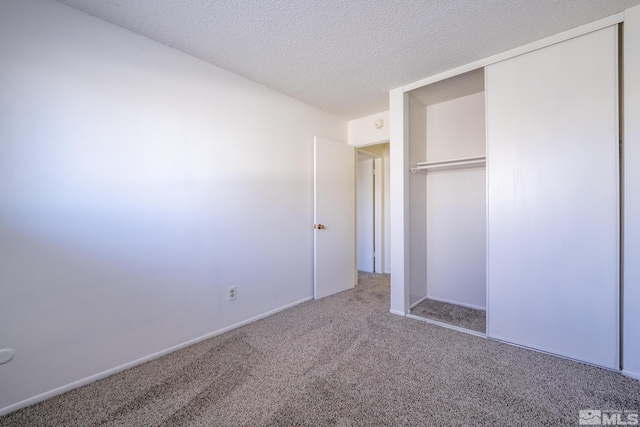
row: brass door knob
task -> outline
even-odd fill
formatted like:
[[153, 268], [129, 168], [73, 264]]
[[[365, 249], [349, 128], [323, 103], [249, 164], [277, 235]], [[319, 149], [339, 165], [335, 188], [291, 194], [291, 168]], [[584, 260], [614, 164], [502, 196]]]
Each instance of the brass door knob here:
[[315, 227], [315, 228], [320, 230], [325, 229], [325, 226], [321, 224], [317, 224]]

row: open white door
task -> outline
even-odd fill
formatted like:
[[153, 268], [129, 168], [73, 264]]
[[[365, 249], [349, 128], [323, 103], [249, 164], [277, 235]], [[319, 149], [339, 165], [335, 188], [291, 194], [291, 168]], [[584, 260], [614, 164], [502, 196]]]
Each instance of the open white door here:
[[349, 145], [316, 137], [314, 141], [314, 283], [314, 298], [317, 299], [355, 287], [357, 277], [356, 265], [355, 226], [355, 149]]
[[374, 228], [375, 224], [374, 219], [374, 159], [369, 158], [363, 159], [359, 157], [357, 164], [357, 250], [357, 269], [366, 272], [375, 272], [374, 257]]

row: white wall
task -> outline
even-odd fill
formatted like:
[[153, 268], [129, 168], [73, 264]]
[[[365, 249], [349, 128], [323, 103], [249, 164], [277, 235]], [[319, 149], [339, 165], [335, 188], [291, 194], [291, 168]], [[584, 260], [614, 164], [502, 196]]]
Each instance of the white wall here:
[[640, 119], [640, 50], [640, 5], [625, 11], [624, 34], [624, 185], [624, 263], [623, 278], [624, 282], [623, 359], [623, 370], [630, 376], [640, 379], [640, 262], [640, 193]]
[[485, 132], [485, 91], [480, 92], [427, 106], [427, 161], [432, 162], [456, 159], [460, 158], [482, 156], [486, 155]]
[[409, 94], [404, 92], [404, 88], [400, 87], [389, 91], [390, 137], [390, 219], [391, 238], [390, 265], [391, 269], [390, 288], [390, 313], [403, 316], [407, 313], [410, 303], [410, 290], [408, 285], [410, 280], [408, 256], [409, 252], [409, 173]]
[[[348, 144], [358, 147], [377, 143], [381, 143], [389, 141], [389, 111], [385, 111], [354, 120], [348, 121]], [[379, 128], [376, 128], [375, 124], [377, 120], [382, 120], [383, 125]]]
[[[427, 296], [432, 299], [454, 303], [481, 309], [486, 308], [486, 171], [482, 169], [430, 172], [427, 176], [427, 213], [426, 217], [427, 261]], [[480, 92], [427, 106], [427, 161], [439, 161], [480, 156], [484, 156], [486, 151], [485, 134], [485, 92]]]
[[[409, 257], [410, 285], [410, 304], [412, 305], [427, 296], [427, 246], [426, 237], [427, 229], [426, 225], [427, 209], [426, 175], [419, 173], [411, 173], [409, 179], [409, 217], [410, 247]], [[427, 155], [427, 110], [425, 105], [414, 97], [410, 95], [409, 100], [409, 164], [414, 165], [419, 162], [423, 162]]]
[[[6, 0], [0, 3], [0, 214], [0, 263], [2, 294], [0, 298], [0, 348], [14, 348], [16, 358], [0, 367], [0, 413], [23, 405], [33, 397], [104, 372], [312, 296], [312, 143], [314, 135], [347, 142], [346, 122], [194, 58], [52, 1]], [[237, 285], [237, 301], [227, 302], [227, 287]]]
[[478, 309], [486, 309], [486, 172], [484, 168], [463, 170], [452, 172], [438, 172], [430, 173], [427, 178], [427, 229], [426, 233], [427, 247], [427, 296], [431, 299], [463, 305]]

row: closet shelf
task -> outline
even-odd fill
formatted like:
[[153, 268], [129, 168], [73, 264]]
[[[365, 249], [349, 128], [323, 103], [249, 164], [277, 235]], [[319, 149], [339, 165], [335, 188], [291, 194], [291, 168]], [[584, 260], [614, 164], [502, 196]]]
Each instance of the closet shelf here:
[[480, 156], [478, 157], [473, 157], [456, 159], [444, 161], [432, 162], [421, 162], [410, 169], [413, 174], [418, 172], [425, 173], [429, 171], [452, 170], [457, 169], [467, 169], [465, 168], [484, 166], [486, 163], [486, 156]]

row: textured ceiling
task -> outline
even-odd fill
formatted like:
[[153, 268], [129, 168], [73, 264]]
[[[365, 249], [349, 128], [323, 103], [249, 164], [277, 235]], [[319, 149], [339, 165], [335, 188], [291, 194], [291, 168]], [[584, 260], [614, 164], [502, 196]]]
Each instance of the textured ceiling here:
[[343, 119], [357, 118], [388, 109], [388, 90], [516, 47], [610, 15], [639, 4], [640, 0], [310, 0], [304, 1], [274, 0], [57, 0], [75, 8], [187, 53], [298, 99]]

